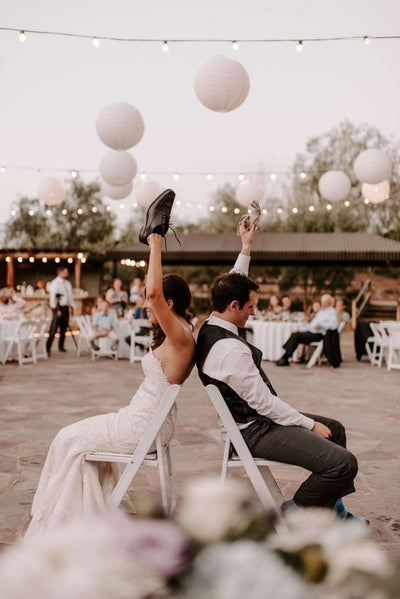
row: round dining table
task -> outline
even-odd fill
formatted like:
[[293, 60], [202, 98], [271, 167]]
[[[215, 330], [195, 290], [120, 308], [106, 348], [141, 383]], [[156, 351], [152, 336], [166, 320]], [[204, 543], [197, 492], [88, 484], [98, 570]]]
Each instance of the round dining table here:
[[[283, 345], [294, 331], [299, 329], [299, 322], [281, 321], [272, 321], [250, 320], [246, 324], [246, 329], [250, 329], [252, 333], [252, 340], [248, 339], [253, 345], [261, 350], [263, 360], [276, 361], [284, 354]], [[296, 351], [292, 359], [296, 359]]]

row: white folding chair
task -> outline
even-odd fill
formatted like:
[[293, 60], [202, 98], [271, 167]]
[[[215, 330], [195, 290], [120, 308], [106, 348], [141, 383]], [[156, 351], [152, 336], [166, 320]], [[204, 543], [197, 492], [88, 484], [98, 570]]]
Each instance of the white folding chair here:
[[49, 327], [51, 319], [49, 318], [36, 318], [36, 330], [35, 334], [36, 342], [36, 355], [37, 359], [47, 359], [48, 357], [46, 346], [46, 333]]
[[396, 369], [400, 369], [400, 327], [396, 328], [393, 328], [390, 333], [387, 360], [387, 370]]
[[[318, 362], [319, 365], [322, 361], [323, 353], [323, 338], [319, 341], [312, 342], [308, 345], [315, 348], [311, 356], [306, 365], [307, 368], [311, 368]], [[346, 325], [346, 321], [341, 321], [337, 329], [340, 337], [343, 330]]]
[[[214, 385], [208, 385], [206, 388], [207, 393], [221, 421], [226, 437], [222, 464], [221, 477], [221, 484], [225, 482], [228, 470], [228, 468], [237, 467], [243, 467], [253, 487], [261, 502], [266, 509], [272, 508], [280, 513], [280, 508], [283, 501], [283, 496], [277, 483], [270, 469], [270, 466], [279, 463], [268, 460], [253, 457], [250, 452], [237, 425], [218, 388]], [[230, 447], [231, 443], [235, 450], [237, 456], [229, 458]], [[264, 470], [262, 475], [259, 469], [261, 466]]]
[[382, 366], [383, 359], [388, 350], [390, 337], [388, 332], [385, 327], [384, 323], [380, 322], [379, 324], [375, 323], [370, 323], [371, 330], [373, 331], [374, 343], [373, 341], [372, 358], [371, 363], [380, 367]]
[[89, 315], [85, 315], [76, 317], [76, 321], [78, 325], [79, 329], [79, 335], [77, 352], [77, 356], [80, 357], [81, 353], [85, 351], [90, 349], [90, 339], [93, 333], [92, 329], [91, 320]]
[[149, 349], [151, 340], [150, 335], [141, 335], [139, 330], [143, 327], [146, 327], [150, 329], [151, 325], [148, 319], [136, 319], [131, 322], [130, 345], [130, 362], [141, 361], [144, 355]]
[[[160, 481], [162, 504], [165, 514], [171, 514], [175, 508], [176, 500], [169, 443], [162, 445], [160, 434], [161, 427], [172, 408], [181, 389], [181, 385], [170, 385], [163, 397], [143, 437], [132, 454], [124, 454], [109, 452], [97, 452], [85, 455], [85, 460], [106, 462], [125, 463], [126, 466], [108, 500], [108, 505], [117, 507], [120, 503], [137, 473], [141, 465], [158, 467]], [[171, 500], [170, 506], [168, 500], [164, 462], [164, 455], [166, 459]], [[154, 441], [156, 446], [156, 451], [149, 452]]]
[[19, 364], [20, 366], [26, 363], [37, 363], [36, 352], [36, 341], [35, 337], [36, 321], [32, 319], [23, 320], [21, 319], [10, 336], [6, 336], [4, 340], [6, 347], [3, 358], [3, 364], [5, 364], [14, 346], [16, 346]]

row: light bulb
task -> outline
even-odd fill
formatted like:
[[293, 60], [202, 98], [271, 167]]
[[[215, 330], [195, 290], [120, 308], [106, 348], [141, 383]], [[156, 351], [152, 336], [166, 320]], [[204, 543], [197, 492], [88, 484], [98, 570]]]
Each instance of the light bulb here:
[[110, 212], [111, 211], [111, 207], [109, 206], [107, 206], [106, 209], [106, 211]]
[[138, 204], [137, 202], [133, 202], [132, 205], [133, 208], [135, 208], [139, 205]]
[[95, 213], [97, 212], [97, 207], [95, 206], [93, 207], [92, 208], [92, 212]]
[[12, 209], [14, 210], [11, 210], [11, 215], [14, 216], [16, 215], [16, 210]]
[[272, 180], [276, 180], [277, 178], [277, 174], [275, 173], [271, 173], [270, 175], [270, 179]]
[[327, 203], [326, 208], [329, 212], [332, 208], [332, 205], [331, 204], [328, 204]]
[[125, 204], [123, 203], [122, 202], [119, 206], [119, 207], [122, 211], [125, 207]]
[[56, 257], [55, 260], [56, 263], [60, 263], [60, 258], [58, 257]]
[[297, 214], [298, 212], [298, 208], [294, 207], [292, 210], [293, 215], [294, 214]]
[[68, 263], [71, 264], [73, 263], [73, 258], [71, 257], [70, 256], [67, 260]]
[[145, 267], [146, 266], [146, 262], [143, 260], [142, 259], [139, 263], [140, 268], [141, 267]]
[[350, 203], [347, 199], [344, 203], [345, 206], [348, 207], [350, 206]]
[[29, 215], [32, 216], [34, 215], [34, 210], [29, 210]]
[[303, 48], [303, 41], [301, 40], [299, 40], [296, 46], [296, 50], [299, 52], [302, 52]]
[[78, 174], [79, 173], [75, 170], [72, 170], [71, 172], [71, 176], [72, 178], [76, 178]]
[[66, 215], [67, 214], [67, 210], [65, 209], [63, 209], [62, 212], [63, 215]]
[[365, 198], [364, 200], [364, 204], [369, 204], [369, 202], [370, 202], [368, 198]]
[[238, 180], [241, 181], [245, 180], [244, 179], [244, 175], [243, 174], [239, 174], [238, 176]]
[[82, 252], [79, 252], [77, 255], [78, 259], [82, 259], [83, 255]]
[[162, 47], [162, 51], [165, 52], [169, 52], [169, 48], [168, 43], [167, 41], [163, 41]]
[[306, 177], [306, 174], [303, 170], [300, 174], [300, 178], [303, 179], [307, 178]]
[[235, 214], [239, 214], [240, 213], [240, 209], [239, 208], [235, 208], [234, 211]]
[[210, 212], [214, 212], [215, 211], [215, 207], [214, 206], [210, 206], [209, 209]]
[[176, 200], [176, 205], [179, 206], [181, 206], [182, 203], [179, 199], [177, 202]]
[[100, 42], [99, 38], [98, 37], [94, 37], [93, 36], [92, 41], [93, 46], [97, 48], [99, 46]]
[[47, 208], [46, 213], [49, 217], [52, 213], [53, 212], [49, 209], [48, 210]]
[[83, 212], [83, 209], [82, 208], [79, 208], [78, 207], [77, 212], [80, 216]]
[[21, 263], [23, 262], [23, 258], [22, 257], [18, 257], [17, 260], [20, 264]]
[[308, 209], [309, 209], [310, 212], [314, 212], [315, 208], [313, 205], [310, 205]]
[[213, 179], [213, 175], [212, 174], [208, 174], [206, 177], [208, 181], [211, 181]]
[[173, 179], [176, 181], [178, 181], [180, 177], [178, 173], [176, 173], [173, 175]]
[[9, 256], [7, 256], [5, 260], [7, 261], [5, 262], [11, 262], [11, 257]]
[[232, 44], [232, 49], [236, 51], [237, 50], [239, 49], [239, 43], [237, 41], [233, 41]]
[[6, 170], [4, 166], [1, 166], [0, 168], [0, 172], [3, 174], [5, 171]]
[[47, 263], [47, 259], [48, 261], [47, 257], [42, 257], [42, 261], [43, 263]]
[[29, 258], [29, 262], [33, 263], [35, 260], [36, 259], [32, 256], [30, 257]]
[[125, 259], [121, 259], [120, 263], [122, 264], [120, 265], [125, 265], [126, 264], [126, 260]]
[[146, 173], [141, 173], [140, 175], [140, 179], [143, 180], [146, 178]]
[[24, 30], [21, 30], [18, 35], [20, 42], [23, 43], [26, 41], [27, 37], [27, 36]]
[[282, 208], [278, 208], [277, 211], [278, 214], [282, 214]]
[[228, 207], [224, 206], [221, 208], [221, 212], [224, 213], [226, 213], [228, 209], [226, 208]]
[[82, 265], [84, 263], [86, 263], [86, 259], [84, 256], [81, 260]]
[[368, 45], [370, 42], [370, 37], [368, 36], [364, 36], [363, 40], [365, 45]]
[[265, 209], [262, 209], [261, 213], [262, 211], [262, 214], [266, 215], [264, 214], [267, 214], [267, 209], [263, 208]]

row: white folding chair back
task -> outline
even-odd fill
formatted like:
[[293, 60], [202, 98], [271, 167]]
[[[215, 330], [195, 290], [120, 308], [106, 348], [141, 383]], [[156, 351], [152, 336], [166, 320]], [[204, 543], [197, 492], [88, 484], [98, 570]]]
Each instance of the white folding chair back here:
[[[269, 467], [277, 462], [271, 461], [259, 458], [254, 458], [251, 454], [236, 423], [219, 390], [215, 385], [208, 385], [206, 388], [207, 393], [220, 419], [226, 435], [221, 474], [221, 483], [224, 483], [227, 475], [228, 468], [242, 466], [245, 470], [250, 481], [263, 506], [267, 509], [273, 509], [279, 511], [283, 501], [283, 497], [279, 487]], [[232, 444], [237, 454], [237, 458], [229, 459], [230, 444]], [[258, 467], [263, 467], [263, 475], [262, 475]]]
[[400, 369], [400, 322], [396, 321], [392, 324], [392, 323], [388, 326], [389, 336], [389, 342], [387, 356], [387, 370], [396, 369]]
[[15, 328], [12, 335], [5, 337], [6, 348], [3, 359], [3, 364], [5, 364], [14, 346], [16, 346], [19, 364], [20, 366], [26, 363], [37, 363], [36, 352], [36, 341], [35, 336], [36, 324], [36, 320], [30, 319], [25, 320], [21, 319]]
[[[158, 467], [160, 480], [162, 503], [165, 514], [171, 514], [175, 507], [176, 499], [169, 443], [162, 445], [160, 431], [163, 424], [174, 404], [181, 389], [181, 385], [170, 385], [160, 402], [159, 406], [153, 416], [148, 427], [141, 440], [132, 454], [124, 454], [109, 452], [96, 452], [85, 456], [85, 460], [107, 462], [126, 463], [126, 466], [108, 500], [108, 504], [115, 507], [119, 505], [142, 464], [149, 466]], [[166, 458], [171, 502], [168, 501], [164, 463], [164, 454]], [[154, 441], [156, 445], [156, 452], [149, 452]]]
[[78, 325], [80, 333], [78, 343], [77, 354], [78, 358], [82, 352], [88, 350], [90, 347], [90, 339], [93, 333], [92, 328], [90, 315], [84, 315], [76, 317], [76, 321]]
[[36, 339], [36, 355], [37, 359], [47, 359], [48, 357], [46, 346], [46, 334], [48, 330], [50, 324], [51, 318], [36, 318], [36, 331], [35, 335]]
[[146, 327], [150, 329], [151, 325], [148, 319], [134, 319], [131, 324], [130, 343], [130, 362], [141, 361], [143, 357], [149, 350], [151, 338], [150, 335], [141, 335], [139, 331], [141, 327]]
[[385, 328], [384, 324], [382, 322], [378, 324], [376, 323], [370, 323], [370, 327], [373, 333], [373, 341], [372, 356], [371, 363], [380, 367], [382, 366], [383, 358], [387, 352], [389, 344], [389, 335]]
[[[322, 340], [313, 342], [308, 345], [315, 348], [310, 358], [307, 363], [306, 367], [309, 368], [313, 367], [316, 363], [320, 364], [322, 360], [323, 352], [323, 338]], [[342, 332], [346, 325], [346, 322], [342, 320], [339, 324], [337, 330], [340, 337]]]

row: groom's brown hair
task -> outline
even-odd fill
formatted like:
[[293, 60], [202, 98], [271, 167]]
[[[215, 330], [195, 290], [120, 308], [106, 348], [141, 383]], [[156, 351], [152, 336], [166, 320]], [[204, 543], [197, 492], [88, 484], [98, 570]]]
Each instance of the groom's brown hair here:
[[212, 309], [220, 313], [224, 312], [229, 304], [236, 300], [239, 304], [240, 309], [243, 308], [244, 304], [249, 301], [250, 291], [258, 291], [259, 287], [256, 283], [243, 274], [233, 272], [220, 275], [214, 279], [211, 288], [211, 299]]

